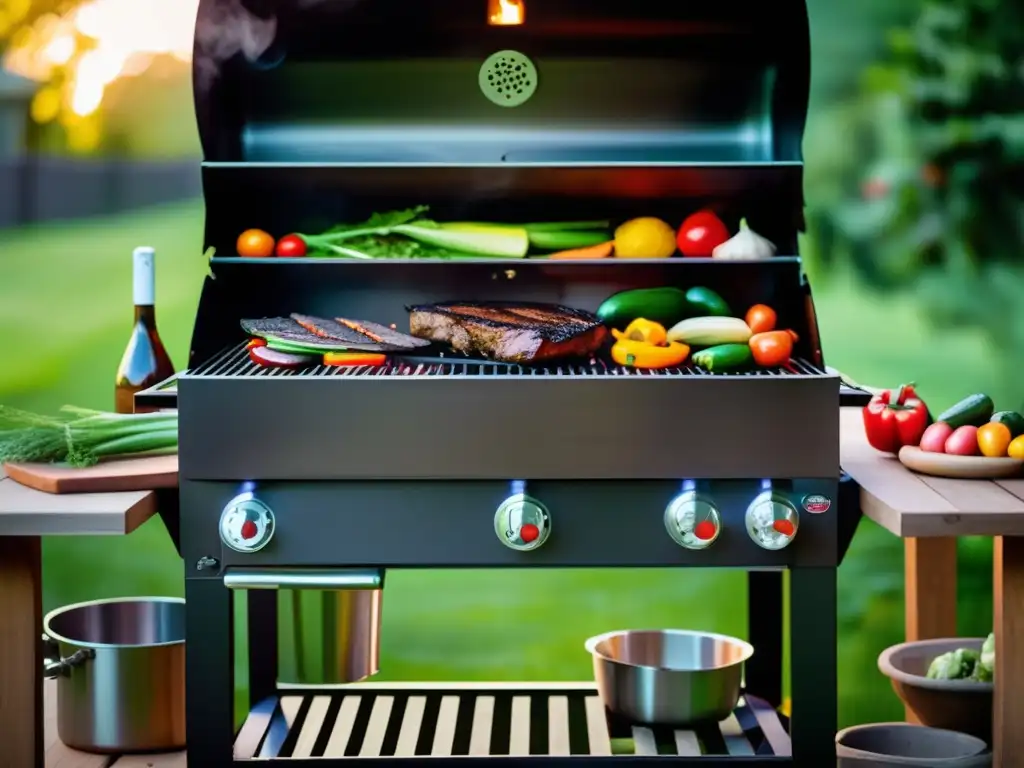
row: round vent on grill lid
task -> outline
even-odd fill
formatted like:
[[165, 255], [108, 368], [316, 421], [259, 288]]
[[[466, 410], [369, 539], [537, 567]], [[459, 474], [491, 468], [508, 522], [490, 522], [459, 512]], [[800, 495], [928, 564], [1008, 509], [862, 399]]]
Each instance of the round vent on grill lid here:
[[538, 84], [538, 75], [536, 67], [526, 55], [512, 50], [504, 50], [495, 53], [485, 60], [479, 71], [479, 84], [482, 92], [491, 102], [504, 107], [517, 107], [529, 100], [535, 92]]

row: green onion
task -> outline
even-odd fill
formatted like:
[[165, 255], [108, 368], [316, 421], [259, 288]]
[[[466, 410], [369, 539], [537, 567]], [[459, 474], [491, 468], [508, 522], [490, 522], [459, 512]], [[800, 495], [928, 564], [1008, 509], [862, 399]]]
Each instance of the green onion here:
[[531, 234], [539, 232], [560, 232], [590, 230], [606, 230], [610, 228], [610, 221], [606, 220], [596, 221], [553, 222], [541, 223], [532, 223], [517, 225], [527, 230]]
[[76, 467], [92, 466], [102, 457], [173, 452], [177, 450], [178, 419], [176, 411], [139, 414], [118, 414], [65, 406], [59, 416], [47, 416], [0, 406], [0, 462], [65, 462]]

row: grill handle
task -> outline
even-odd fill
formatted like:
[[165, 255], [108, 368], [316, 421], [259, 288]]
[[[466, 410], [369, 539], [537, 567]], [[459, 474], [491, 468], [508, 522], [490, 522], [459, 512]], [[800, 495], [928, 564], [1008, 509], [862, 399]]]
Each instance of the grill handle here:
[[277, 589], [319, 590], [323, 591], [363, 589], [368, 590], [378, 590], [383, 588], [384, 578], [384, 571], [377, 569], [330, 569], [274, 568], [259, 569], [251, 568], [231, 568], [224, 574], [223, 581], [227, 588], [236, 590]]

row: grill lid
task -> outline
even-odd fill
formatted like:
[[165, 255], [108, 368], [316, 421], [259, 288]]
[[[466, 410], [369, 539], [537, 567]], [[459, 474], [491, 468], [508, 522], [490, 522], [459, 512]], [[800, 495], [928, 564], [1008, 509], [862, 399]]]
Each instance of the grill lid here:
[[197, 21], [194, 66], [197, 111], [206, 160], [222, 162], [513, 162], [765, 162], [799, 159], [809, 80], [809, 49], [806, 11], [802, 0], [722, 0], [705, 4], [643, 0], [525, 0], [525, 24], [513, 26], [488, 25], [488, 0], [295, 0], [201, 0]]

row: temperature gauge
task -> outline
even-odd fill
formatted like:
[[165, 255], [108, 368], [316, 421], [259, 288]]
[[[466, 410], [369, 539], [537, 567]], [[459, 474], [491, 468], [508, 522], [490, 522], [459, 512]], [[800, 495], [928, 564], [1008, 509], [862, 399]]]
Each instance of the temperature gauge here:
[[767, 550], [781, 550], [793, 541], [799, 526], [798, 510], [788, 498], [772, 491], [763, 491], [749, 506], [746, 515], [746, 524], [747, 532], [756, 544]]
[[721, 531], [721, 520], [719, 511], [712, 503], [698, 495], [695, 491], [686, 491], [675, 498], [666, 508], [664, 518], [666, 528], [671, 538], [682, 547], [692, 550], [700, 550], [708, 547], [716, 541]]

